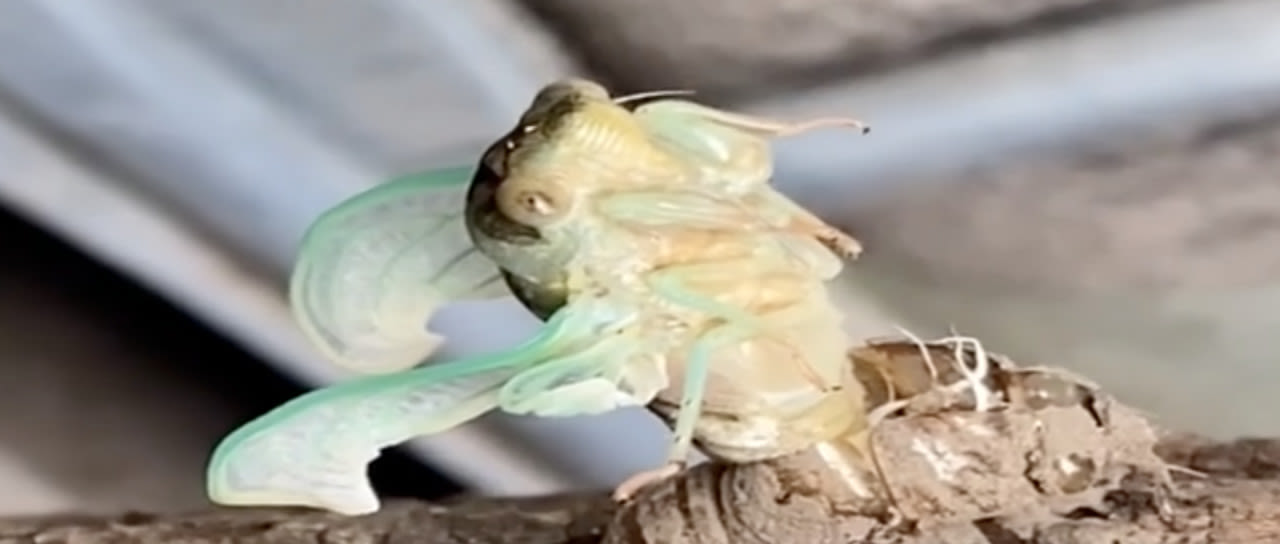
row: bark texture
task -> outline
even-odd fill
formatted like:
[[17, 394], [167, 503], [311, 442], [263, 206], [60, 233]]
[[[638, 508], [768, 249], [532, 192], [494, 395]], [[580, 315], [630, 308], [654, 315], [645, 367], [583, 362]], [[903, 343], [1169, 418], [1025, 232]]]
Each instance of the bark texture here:
[[[177, 516], [155, 516], [133, 512], [115, 517], [64, 516], [0, 520], [0, 543], [176, 543], [351, 544], [368, 542], [442, 544], [479, 543], [573, 544], [616, 543], [723, 543], [733, 531], [737, 542], [801, 543], [852, 542], [841, 537], [867, 529], [843, 525], [840, 512], [831, 512], [821, 496], [821, 481], [797, 487], [790, 475], [812, 471], [820, 462], [807, 453], [772, 462], [732, 467], [703, 465], [618, 511], [605, 494], [595, 493], [524, 499], [470, 498], [436, 505], [415, 501], [391, 501], [377, 514], [355, 518], [291, 509], [223, 509]], [[1012, 518], [912, 531], [910, 527], [874, 538], [869, 542], [909, 544], [935, 543], [1056, 544], [1097, 543], [1248, 543], [1280, 541], [1280, 440], [1245, 439], [1222, 444], [1181, 435], [1165, 438], [1158, 452], [1171, 462], [1206, 473], [1206, 478], [1178, 476], [1171, 520], [1162, 519], [1149, 492], [1122, 490], [1108, 493], [1102, 510], [1084, 510], [1060, 519]]]

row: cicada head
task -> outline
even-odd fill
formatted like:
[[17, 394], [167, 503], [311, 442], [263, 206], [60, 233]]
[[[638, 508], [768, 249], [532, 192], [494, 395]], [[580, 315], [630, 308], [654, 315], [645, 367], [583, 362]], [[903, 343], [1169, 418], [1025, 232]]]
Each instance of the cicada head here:
[[635, 118], [631, 109], [637, 101], [662, 94], [649, 93], [613, 98], [602, 85], [579, 79], [567, 79], [549, 84], [537, 94], [515, 128], [489, 147], [483, 155], [467, 195], [467, 227], [476, 246], [506, 272], [506, 281], [517, 296], [540, 315], [556, 308], [566, 298], [564, 268], [576, 250], [576, 235], [560, 236], [565, 227], [588, 227], [590, 207], [582, 205], [601, 190], [640, 186], [647, 180], [672, 179], [662, 169], [672, 165], [672, 159], [655, 147], [646, 128]]
[[587, 195], [601, 190], [633, 185], [637, 179], [652, 179], [654, 170], [668, 167], [670, 159], [653, 146], [649, 133], [636, 119], [626, 105], [611, 97], [606, 89], [593, 82], [571, 79], [549, 84], [535, 98], [515, 129], [493, 147], [483, 160], [502, 178], [493, 195], [497, 208], [512, 221], [535, 228], [549, 227], [575, 217]]
[[505, 270], [507, 283], [521, 300], [541, 310], [551, 310], [564, 300], [563, 268], [575, 249], [572, 239], [552, 235], [547, 231], [578, 216], [588, 195], [620, 170], [608, 157], [627, 154], [626, 135], [638, 130], [626, 110], [612, 101], [606, 88], [587, 80], [569, 79], [546, 85], [533, 100], [516, 127], [489, 147], [483, 154], [467, 195], [467, 227], [476, 246]]

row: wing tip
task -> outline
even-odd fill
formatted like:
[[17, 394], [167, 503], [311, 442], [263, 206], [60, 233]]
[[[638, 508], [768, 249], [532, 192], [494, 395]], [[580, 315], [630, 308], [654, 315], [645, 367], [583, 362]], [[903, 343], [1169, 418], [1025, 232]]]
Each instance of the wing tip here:
[[[247, 431], [253, 431], [254, 421], [227, 436], [215, 449], [206, 471], [205, 494], [213, 504], [231, 507], [303, 507], [323, 510], [347, 516], [355, 516], [376, 513], [380, 508], [380, 502], [367, 478], [361, 473], [361, 484], [346, 487], [344, 491], [337, 493], [322, 493], [300, 486], [272, 486], [266, 482], [252, 483], [246, 488], [243, 482], [238, 485], [232, 481], [236, 465], [253, 464], [252, 457], [245, 458], [241, 449], [249, 437], [242, 435]], [[282, 473], [298, 470], [298, 465], [293, 464], [277, 470]], [[278, 471], [268, 470], [272, 474]]]
[[316, 497], [314, 493], [300, 492], [281, 489], [263, 489], [255, 491], [241, 492], [230, 491], [226, 488], [216, 487], [212, 483], [207, 490], [208, 499], [214, 504], [227, 507], [249, 508], [264, 507], [299, 507], [317, 509], [345, 516], [359, 516], [373, 514], [381, 510], [381, 503], [371, 491], [368, 492], [369, 497], [346, 501], [325, 500]]

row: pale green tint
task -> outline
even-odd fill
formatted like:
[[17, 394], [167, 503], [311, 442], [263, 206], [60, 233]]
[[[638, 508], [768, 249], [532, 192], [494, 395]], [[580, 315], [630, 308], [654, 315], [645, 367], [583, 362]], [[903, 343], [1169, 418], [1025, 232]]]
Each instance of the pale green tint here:
[[225, 438], [215, 450], [207, 472], [207, 493], [214, 502], [226, 505], [278, 505], [309, 506], [351, 515], [375, 512], [380, 504], [366, 477], [366, 466], [385, 448], [418, 436], [445, 431], [496, 407], [499, 387], [521, 371], [572, 352], [578, 344], [598, 337], [592, 322], [602, 316], [567, 309], [554, 315], [533, 339], [509, 351], [459, 361], [430, 365], [389, 375], [369, 376], [317, 390], [299, 397], [246, 424]]
[[442, 339], [426, 330], [427, 319], [443, 305], [459, 300], [493, 298], [509, 294], [494, 264], [475, 249], [467, 233], [464, 218], [465, 195], [474, 167], [457, 167], [398, 177], [346, 200], [318, 218], [306, 233], [290, 282], [290, 299], [297, 321], [314, 344], [336, 364], [363, 373], [383, 373], [406, 369], [418, 364], [434, 351]]

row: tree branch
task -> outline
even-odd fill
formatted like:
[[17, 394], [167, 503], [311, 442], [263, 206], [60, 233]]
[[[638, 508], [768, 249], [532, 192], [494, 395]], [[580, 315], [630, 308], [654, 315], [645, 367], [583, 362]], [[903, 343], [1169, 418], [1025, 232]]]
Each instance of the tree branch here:
[[539, 498], [517, 499], [478, 498], [435, 504], [412, 500], [389, 500], [378, 513], [357, 518], [299, 509], [219, 509], [189, 514], [156, 516], [148, 514], [130, 513], [114, 517], [78, 516], [29, 517], [0, 520], [0, 542], [38, 543], [65, 542], [89, 543], [126, 542], [208, 544], [228, 542], [271, 544], [346, 544], [369, 543], [463, 544], [508, 542], [520, 544], [581, 543], [597, 542], [615, 507], [606, 494], [581, 494]]
[[[668, 487], [668, 492], [683, 496], [680, 508], [671, 508], [660, 493], [627, 506], [615, 519], [615, 507], [605, 493], [589, 493], [526, 499], [472, 498], [437, 504], [409, 500], [391, 501], [378, 514], [353, 518], [296, 509], [221, 509], [184, 515], [160, 516], [132, 513], [114, 517], [70, 516], [0, 519], [0, 542], [132, 542], [197, 544], [213, 542], [339, 544], [363, 542], [567, 544], [624, 543], [726, 543], [725, 522], [754, 525], [756, 538], [772, 542], [839, 542], [839, 535], [821, 525], [832, 518], [825, 505], [793, 490], [788, 497], [778, 475], [825, 467], [808, 453], [766, 463], [732, 466], [701, 465]], [[989, 520], [882, 537], [875, 542], [908, 544], [939, 543], [1057, 544], [1112, 542], [1147, 544], [1181, 542], [1280, 542], [1280, 440], [1243, 440], [1218, 444], [1187, 436], [1173, 436], [1163, 442], [1158, 452], [1168, 461], [1207, 473], [1209, 478], [1178, 477], [1174, 504], [1175, 524], [1160, 520], [1150, 493], [1120, 490], [1107, 495], [1107, 513], [1082, 511], [1070, 518]], [[1016, 533], [1034, 525], [1034, 535], [1023, 539]], [[637, 522], [665, 518], [667, 523]], [[612, 535], [604, 536], [612, 520]], [[822, 482], [808, 482], [819, 489]]]

